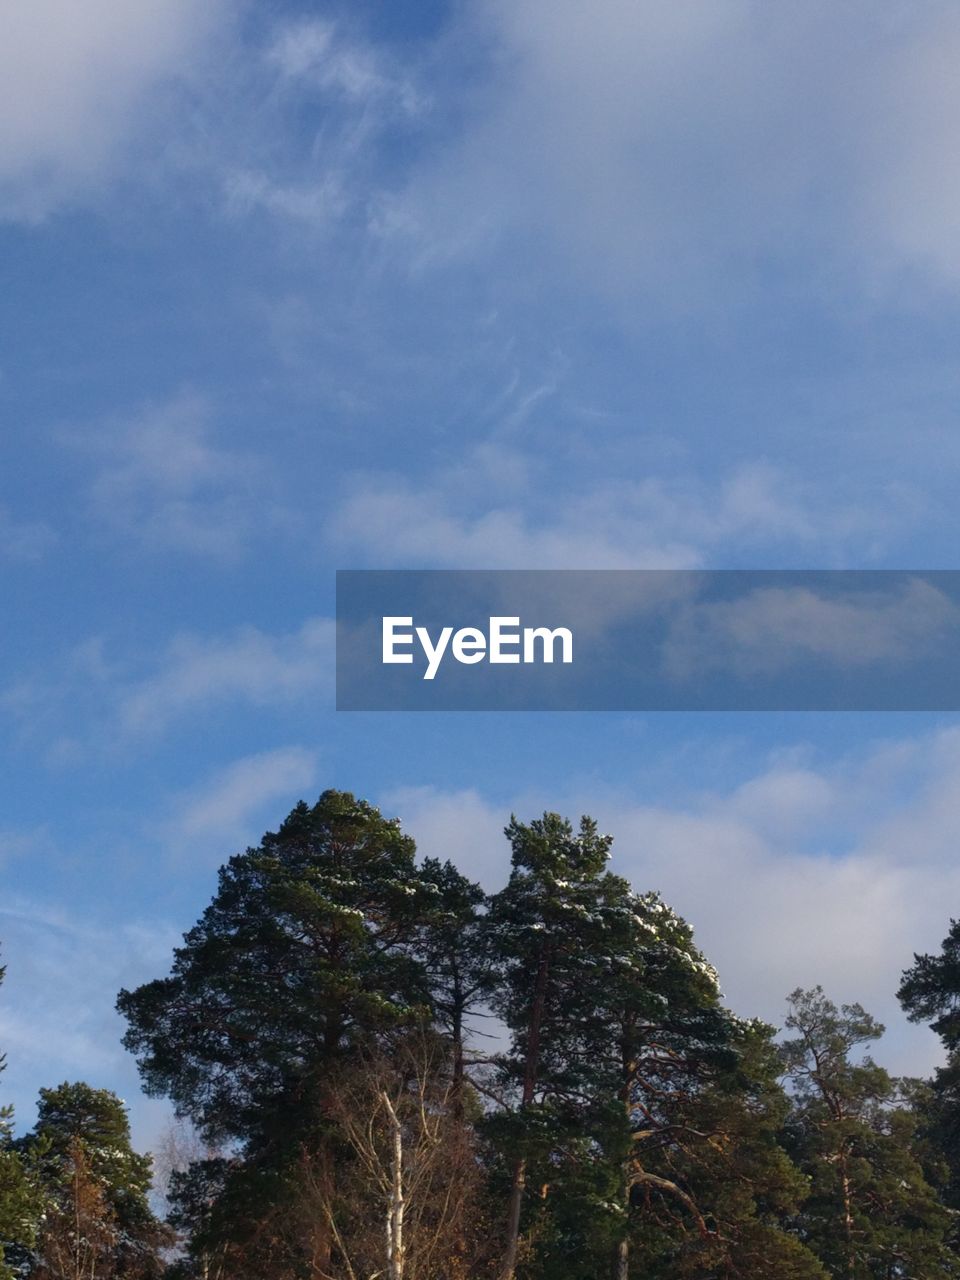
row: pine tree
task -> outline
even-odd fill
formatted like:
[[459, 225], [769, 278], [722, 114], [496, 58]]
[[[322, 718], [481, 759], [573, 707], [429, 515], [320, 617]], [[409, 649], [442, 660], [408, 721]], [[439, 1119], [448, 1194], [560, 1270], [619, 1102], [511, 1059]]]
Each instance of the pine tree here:
[[[47, 1200], [37, 1256], [29, 1272], [37, 1280], [112, 1280], [122, 1274], [118, 1266], [120, 1232], [115, 1213], [109, 1203], [104, 1182], [93, 1173], [90, 1158], [81, 1140], [75, 1138], [69, 1141], [55, 1172], [47, 1168]], [[159, 1274], [159, 1263], [152, 1274]]]
[[53, 1089], [41, 1089], [36, 1128], [19, 1144], [46, 1197], [44, 1221], [38, 1242], [37, 1275], [54, 1280], [62, 1275], [81, 1280], [88, 1276], [149, 1280], [162, 1272], [161, 1250], [168, 1242], [168, 1234], [153, 1214], [148, 1201], [151, 1179], [151, 1159], [132, 1150], [127, 1110], [116, 1094], [81, 1083], [65, 1084]]
[[[232, 858], [221, 871], [217, 895], [175, 954], [171, 976], [120, 995], [118, 1005], [130, 1023], [125, 1043], [136, 1052], [147, 1091], [169, 1095], [208, 1139], [233, 1141], [242, 1157], [227, 1172], [221, 1198], [239, 1211], [213, 1214], [210, 1222], [229, 1230], [252, 1275], [267, 1275], [268, 1261], [260, 1246], [270, 1239], [271, 1266], [332, 1265], [336, 1245], [324, 1222], [298, 1221], [287, 1209], [304, 1174], [304, 1152], [320, 1168], [335, 1158], [351, 1159], [337, 1131], [335, 1080], [356, 1055], [387, 1051], [391, 1036], [431, 1020], [433, 995], [447, 989], [448, 979], [437, 949], [425, 941], [425, 921], [445, 915], [444, 899], [471, 894], [447, 875], [442, 886], [423, 876], [415, 864], [414, 842], [373, 806], [346, 793], [327, 790], [312, 807], [299, 803], [276, 833], [266, 833], [260, 845]], [[457, 1011], [446, 1005], [443, 1018]]]
[[[914, 955], [914, 964], [903, 973], [898, 999], [912, 1022], [926, 1022], [940, 1038], [946, 1052], [946, 1062], [935, 1071], [930, 1091], [923, 1103], [926, 1135], [936, 1153], [946, 1162], [945, 1199], [951, 1208], [960, 1211], [960, 921], [952, 920], [939, 954]], [[955, 1234], [955, 1247], [960, 1253], [960, 1229]]]
[[491, 963], [490, 1001], [511, 1032], [510, 1051], [500, 1058], [501, 1082], [516, 1104], [490, 1128], [504, 1153], [510, 1176], [500, 1280], [512, 1280], [517, 1267], [528, 1170], [531, 1160], [542, 1161], [557, 1126], [565, 1122], [561, 1086], [577, 1077], [579, 1050], [572, 1011], [575, 1002], [583, 1000], [595, 977], [593, 957], [627, 887], [606, 871], [611, 838], [598, 833], [594, 820], [582, 817], [578, 832], [560, 815], [549, 813], [527, 825], [512, 819], [505, 832], [512, 845], [512, 868], [508, 886], [491, 899], [485, 930]]
[[[590, 1258], [609, 1258], [609, 1273], [619, 1277], [732, 1275], [766, 1280], [773, 1265], [783, 1277], [821, 1277], [816, 1259], [782, 1229], [805, 1186], [777, 1139], [787, 1103], [777, 1081], [778, 1062], [771, 1046], [772, 1028], [737, 1019], [722, 1007], [716, 974], [694, 944], [691, 928], [656, 895], [627, 892], [608, 924], [605, 949], [595, 953], [592, 1005], [573, 1006], [584, 1044], [579, 1090], [594, 1100], [591, 1110], [582, 1110], [581, 1128], [589, 1135], [577, 1171], [581, 1185], [589, 1171], [596, 1186], [590, 1196], [582, 1196], [583, 1271], [564, 1271], [560, 1255], [551, 1275], [590, 1276]], [[554, 1202], [569, 1198], [558, 1181]]]
[[738, 1022], [721, 1007], [716, 975], [694, 946], [689, 927], [654, 894], [634, 895], [625, 881], [605, 869], [611, 841], [585, 818], [578, 833], [554, 814], [528, 826], [511, 823], [515, 867], [508, 888], [493, 899], [488, 925], [499, 989], [492, 998], [513, 1033], [512, 1052], [501, 1061], [501, 1077], [512, 1103], [488, 1125], [509, 1174], [509, 1226], [518, 1225], [515, 1245], [508, 1234], [504, 1266], [541, 1280], [592, 1280], [597, 1274], [650, 1276], [741, 1275], [766, 1279], [772, 1258], [786, 1276], [811, 1279], [822, 1274], [813, 1256], [781, 1229], [804, 1184], [776, 1139], [785, 1106], [768, 1028]]
[[0, 1111], [0, 1280], [7, 1280], [16, 1275], [22, 1263], [30, 1254], [35, 1243], [37, 1227], [42, 1213], [42, 1199], [18, 1151], [13, 1147], [11, 1138], [12, 1110], [3, 1107]]
[[782, 1046], [784, 1066], [793, 1089], [794, 1111], [790, 1125], [798, 1161], [811, 1177], [811, 1191], [799, 1219], [801, 1231], [833, 1276], [856, 1280], [887, 1280], [891, 1277], [908, 1276], [921, 1280], [959, 1274], [947, 1243], [952, 1221], [925, 1177], [921, 1155], [916, 1146], [917, 1118], [909, 1104], [910, 1086], [893, 1078], [867, 1056], [854, 1062], [852, 1051], [881, 1037], [884, 1029], [858, 1003], [838, 1007], [817, 987], [810, 991], [796, 990], [789, 998], [790, 1012], [785, 1025], [798, 1034]]
[[422, 974], [408, 953], [423, 906], [423, 889], [415, 870], [413, 842], [373, 807], [347, 793], [327, 791], [312, 808], [300, 802], [276, 833], [266, 833], [260, 845], [232, 858], [220, 872], [218, 893], [176, 953], [171, 976], [119, 995], [118, 1006], [130, 1024], [124, 1043], [136, 1053], [147, 1091], [170, 1096], [207, 1137], [247, 1141], [263, 1135], [265, 1119], [279, 1107], [296, 1109], [322, 1075], [322, 1068], [381, 1030], [415, 1016], [429, 1000]]
[[229, 1240], [229, 1233], [214, 1219], [225, 1207], [223, 1199], [232, 1161], [219, 1155], [192, 1161], [187, 1168], [172, 1170], [165, 1195], [169, 1206], [167, 1221], [176, 1234], [183, 1253], [168, 1270], [165, 1280], [217, 1280], [231, 1271], [232, 1254], [236, 1249]]
[[487, 960], [483, 944], [484, 924], [482, 911], [487, 899], [480, 886], [463, 876], [451, 862], [442, 863], [436, 859], [424, 859], [420, 869], [420, 879], [426, 894], [422, 919], [413, 948], [414, 955], [426, 974], [432, 1014], [436, 1024], [448, 1035], [452, 1057], [453, 1103], [458, 1107], [464, 1089], [466, 1048], [471, 1018], [481, 1015], [480, 1003], [487, 989]]
[[[13, 1141], [13, 1108], [4, 1104], [0, 1109], [0, 1280], [14, 1276], [34, 1246], [37, 1229], [42, 1212], [42, 1198], [38, 1188]], [[0, 1074], [4, 1070], [6, 1063], [5, 1054], [0, 1053]], [[5, 977], [5, 966], [0, 966], [0, 985]]]
[[779, 1063], [772, 1045], [773, 1029], [757, 1021], [742, 1021], [723, 1009], [716, 973], [695, 946], [690, 927], [655, 894], [632, 897], [633, 945], [619, 960], [611, 1010], [616, 1021], [621, 1087], [630, 1122], [630, 1147], [625, 1167], [629, 1217], [619, 1253], [621, 1280], [635, 1274], [677, 1277], [710, 1275], [765, 1278], [770, 1275], [813, 1279], [823, 1274], [814, 1257], [784, 1231], [785, 1221], [798, 1204], [806, 1185], [777, 1139], [788, 1104], [777, 1080]]

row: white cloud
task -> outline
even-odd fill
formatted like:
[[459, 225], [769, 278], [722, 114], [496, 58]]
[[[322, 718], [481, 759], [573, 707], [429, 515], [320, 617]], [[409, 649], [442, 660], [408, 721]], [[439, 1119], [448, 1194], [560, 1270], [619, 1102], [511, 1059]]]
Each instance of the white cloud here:
[[[770, 283], [769, 263], [801, 263], [807, 286], [830, 291], [849, 270], [898, 286], [903, 264], [920, 264], [955, 282], [960, 272], [954, 229], [960, 212], [955, 141], [960, 125], [960, 93], [953, 70], [960, 41], [960, 15], [944, 0], [880, 10], [865, 0], [773, 8], [758, 0], [720, 0], [708, 7], [688, 0], [599, 0], [587, 10], [576, 0], [512, 0], [465, 7], [437, 43], [400, 51], [364, 38], [355, 27], [314, 17], [277, 20], [266, 36], [235, 47], [234, 0], [87, 0], [38, 0], [5, 8], [0, 35], [0, 216], [36, 219], [121, 171], [133, 171], [148, 153], [151, 173], [185, 171], [195, 189], [219, 188], [231, 213], [259, 211], [321, 229], [348, 218], [395, 246], [410, 239], [409, 263], [447, 260], [484, 249], [519, 230], [525, 253], [544, 244], [578, 285], [631, 298], [683, 310], [691, 301], [720, 313]], [[386, 156], [394, 130], [423, 130], [407, 159]]]
[[426, 106], [410, 75], [390, 60], [384, 52], [344, 36], [333, 23], [315, 19], [309, 19], [281, 26], [266, 53], [266, 61], [279, 72], [283, 80], [330, 92], [366, 106], [374, 102], [385, 103], [405, 114], [415, 114]]
[[187, 633], [175, 639], [159, 660], [153, 674], [119, 688], [116, 703], [117, 719], [122, 732], [131, 736], [159, 732], [177, 717], [197, 713], [207, 707], [235, 701], [260, 706], [287, 703], [329, 690], [332, 677], [334, 623], [326, 618], [309, 619], [297, 632], [275, 636], [248, 626], [228, 637], [201, 638]]
[[465, 8], [459, 46], [495, 49], [484, 86], [472, 86], [467, 128], [419, 170], [385, 226], [419, 237], [421, 262], [438, 261], [487, 249], [519, 230], [525, 256], [547, 245], [554, 268], [584, 287], [631, 300], [631, 306], [724, 314], [770, 284], [770, 262], [800, 268], [804, 288], [832, 294], [844, 276], [899, 286], [904, 264], [926, 264], [955, 283], [960, 273], [955, 231], [960, 209], [955, 140], [960, 129], [960, 91], [954, 71], [960, 40], [960, 14], [943, 0], [883, 8], [865, 2], [770, 7], [761, 0], [721, 0], [708, 6], [685, 0], [601, 0], [587, 8], [576, 0], [499, 0]]
[[605, 505], [600, 494], [565, 509], [557, 522], [538, 526], [527, 511], [515, 507], [495, 508], [472, 515], [457, 510], [455, 502], [442, 494], [398, 481], [363, 488], [345, 501], [333, 523], [334, 541], [347, 548], [356, 548], [373, 563], [412, 566], [563, 568], [684, 567], [697, 563], [698, 554], [689, 543], [661, 544], [640, 525], [629, 530], [629, 537], [611, 539], [607, 531], [592, 524], [591, 507], [600, 513]]
[[244, 215], [259, 210], [316, 227], [334, 222], [346, 212], [348, 200], [343, 190], [340, 174], [332, 173], [323, 174], [314, 182], [293, 182], [277, 181], [265, 172], [241, 169], [227, 174], [224, 179], [224, 192], [227, 209], [231, 214]]
[[955, 231], [960, 217], [960, 155], [957, 140], [960, 129], [960, 84], [955, 72], [960, 51], [960, 13], [953, 4], [928, 3], [918, 6], [907, 39], [890, 54], [884, 75], [863, 104], [862, 131], [864, 160], [859, 167], [859, 221], [885, 242], [896, 259], [917, 262], [955, 285], [960, 279], [960, 249]]
[[104, 429], [68, 439], [92, 455], [99, 465], [90, 487], [91, 511], [101, 524], [141, 547], [221, 558], [235, 556], [252, 535], [281, 524], [283, 518], [271, 495], [270, 469], [263, 459], [249, 451], [217, 440], [209, 404], [201, 397], [186, 392], [165, 403], [148, 406], [131, 418], [117, 421]]
[[214, 34], [220, 32], [231, 9], [226, 0], [105, 0], [32, 0], [4, 5], [0, 23], [0, 217], [36, 221], [75, 196], [87, 193], [107, 176], [126, 148], [149, 123], [151, 107], [156, 108], [153, 92], [167, 81], [192, 74]]
[[700, 601], [687, 605], [673, 625], [666, 644], [665, 667], [673, 678], [698, 678], [706, 669], [734, 670], [743, 675], [778, 672], [808, 658], [827, 666], [855, 668], [939, 655], [945, 641], [951, 642], [960, 621], [960, 609], [931, 583], [917, 577], [895, 587], [893, 591], [867, 590], [827, 593], [806, 587], [782, 586], [757, 588], [739, 599], [712, 603]]
[[317, 774], [317, 754], [295, 746], [258, 753], [236, 760], [176, 802], [173, 807], [174, 814], [167, 826], [167, 835], [176, 848], [196, 851], [198, 843], [215, 842], [217, 856], [222, 858], [225, 849], [243, 847], [252, 839], [251, 821], [275, 802], [283, 799], [289, 807], [313, 788]]
[[[800, 490], [776, 469], [764, 464], [747, 465], [711, 482], [689, 476], [681, 479], [599, 480], [593, 483], [575, 475], [554, 487], [548, 475], [538, 477], [535, 489], [525, 479], [536, 473], [534, 460], [513, 450], [483, 445], [460, 466], [438, 471], [420, 483], [393, 477], [359, 482], [332, 517], [328, 532], [334, 544], [382, 565], [518, 568], [697, 568], [719, 554], [752, 549], [768, 556], [775, 547], [799, 545], [834, 557], [841, 542], [859, 541], [872, 523], [867, 515]], [[878, 526], [891, 517], [887, 511], [875, 517]]]
[[479, 881], [489, 892], [502, 886], [505, 842], [502, 831], [506, 820], [473, 789], [446, 792], [432, 786], [394, 788], [381, 797], [381, 808], [391, 816], [398, 816], [405, 831], [415, 835], [420, 855], [453, 861], [464, 873]]
[[68, 762], [82, 760], [94, 744], [127, 750], [134, 743], [156, 738], [174, 724], [220, 709], [243, 707], [287, 707], [313, 697], [322, 706], [332, 701], [335, 625], [332, 619], [312, 618], [294, 632], [273, 634], [248, 626], [226, 634], [206, 636], [183, 632], [161, 650], [145, 656], [113, 658], [100, 638], [86, 642], [71, 653], [59, 671], [27, 677], [3, 691], [0, 704], [21, 723], [25, 733], [52, 741], [51, 758]]
[[378, 46], [326, 20], [310, 19], [277, 22], [262, 49], [250, 49], [241, 72], [203, 107], [205, 126], [184, 154], [198, 180], [219, 183], [225, 210], [230, 216], [269, 215], [282, 230], [291, 224], [309, 241], [350, 224], [364, 233], [381, 215], [384, 173], [379, 163], [389, 157], [389, 141], [417, 127], [431, 105], [411, 69], [404, 66], [386, 46]]
[[307, 20], [286, 26], [277, 32], [266, 56], [268, 62], [277, 68], [284, 77], [295, 79], [314, 72], [326, 64], [333, 44], [335, 29], [333, 23], [316, 20]]

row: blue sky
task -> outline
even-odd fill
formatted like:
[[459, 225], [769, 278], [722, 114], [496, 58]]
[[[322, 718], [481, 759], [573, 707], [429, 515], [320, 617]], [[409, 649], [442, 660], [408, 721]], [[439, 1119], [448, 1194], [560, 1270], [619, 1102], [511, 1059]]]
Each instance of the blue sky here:
[[9, 973], [0, 997], [0, 1045], [10, 1060], [1, 1088], [28, 1124], [37, 1087], [73, 1077], [116, 1088], [130, 1101], [140, 1141], [155, 1140], [163, 1108], [141, 1100], [112, 1009], [116, 989], [164, 973], [171, 947], [209, 899], [218, 864], [326, 785], [352, 788], [400, 814], [425, 851], [453, 857], [494, 885], [505, 867], [504, 820], [548, 808], [595, 811], [617, 838], [618, 866], [690, 916], [738, 1011], [776, 1018], [787, 990], [822, 980], [838, 999], [860, 999], [891, 1026], [878, 1055], [898, 1069], [927, 1070], [937, 1057], [933, 1038], [901, 1021], [891, 994], [914, 949], [936, 947], [959, 906], [960, 728], [945, 716], [338, 716], [332, 711], [332, 578], [335, 567], [955, 567], [960, 220], [960, 13], [948, 3], [769, 6], [757, 0], [596, 0], [248, 5], [236, 0], [89, 0], [37, 0], [0, 19], [0, 564], [4, 603], [0, 693], [0, 939]]

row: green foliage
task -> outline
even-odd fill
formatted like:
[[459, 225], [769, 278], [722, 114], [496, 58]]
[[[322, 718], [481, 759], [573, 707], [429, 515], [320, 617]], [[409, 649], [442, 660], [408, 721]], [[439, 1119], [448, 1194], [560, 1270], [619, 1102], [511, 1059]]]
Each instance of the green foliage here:
[[512, 1031], [511, 1051], [500, 1059], [500, 1082], [516, 1099], [513, 1106], [491, 1118], [487, 1126], [505, 1171], [513, 1158], [513, 1188], [521, 1172], [526, 1187], [517, 1251], [519, 1277], [589, 1279], [602, 1259], [639, 1276], [743, 1275], [766, 1279], [771, 1258], [783, 1260], [784, 1274], [812, 1279], [824, 1274], [813, 1255], [780, 1229], [806, 1187], [776, 1137], [786, 1109], [769, 1027], [738, 1022], [723, 1009], [715, 973], [694, 945], [691, 929], [655, 894], [635, 895], [625, 881], [605, 870], [611, 842], [584, 818], [578, 832], [555, 814], [526, 826], [513, 821], [507, 832], [515, 849], [510, 884], [492, 899], [488, 927], [495, 985], [491, 1000]]
[[[940, 1037], [947, 1052], [946, 1062], [935, 1073], [930, 1090], [919, 1104], [923, 1119], [922, 1135], [928, 1151], [934, 1153], [932, 1176], [942, 1178], [946, 1203], [955, 1211], [960, 1210], [960, 922], [953, 920], [938, 955], [915, 955], [913, 965], [904, 972], [898, 998], [911, 1021], [928, 1023]], [[955, 1232], [955, 1247], [960, 1254], [960, 1227]]]
[[[512, 819], [505, 832], [513, 850], [509, 884], [491, 899], [485, 927], [489, 1003], [510, 1030], [510, 1048], [498, 1060], [499, 1088], [510, 1103], [505, 1114], [493, 1117], [487, 1128], [511, 1188], [504, 1230], [504, 1268], [514, 1266], [522, 1232], [527, 1242], [541, 1240], [541, 1262], [553, 1254], [570, 1259], [574, 1238], [582, 1256], [592, 1256], [584, 1225], [593, 1233], [600, 1220], [596, 1212], [559, 1222], [553, 1208], [555, 1204], [588, 1206], [610, 1200], [610, 1175], [596, 1130], [614, 1125], [617, 1134], [606, 1143], [622, 1141], [626, 1121], [615, 1105], [616, 1093], [598, 1094], [592, 1083], [596, 1037], [591, 1033], [602, 1001], [605, 960], [625, 928], [624, 896], [629, 886], [606, 870], [611, 841], [585, 816], [577, 831], [557, 814], [548, 813], [527, 825]], [[541, 1188], [539, 1197], [525, 1193], [528, 1182]], [[621, 1201], [614, 1186], [612, 1204]]]
[[440, 863], [437, 859], [425, 859], [420, 868], [422, 910], [413, 948], [416, 959], [425, 973], [433, 1017], [458, 1042], [464, 1037], [464, 1020], [475, 1007], [486, 986], [487, 959], [483, 944], [483, 909], [487, 900], [481, 888], [461, 874], [451, 862]]
[[126, 1218], [133, 1220], [149, 1214], [147, 1198], [151, 1183], [151, 1159], [132, 1150], [128, 1116], [123, 1102], [111, 1091], [94, 1088], [82, 1082], [65, 1083], [55, 1088], [42, 1088], [39, 1092], [38, 1114], [33, 1136], [26, 1143], [43, 1147], [43, 1161], [51, 1165], [63, 1162], [67, 1158], [71, 1143], [78, 1140], [83, 1144], [92, 1172], [108, 1190], [111, 1203]]
[[858, 1003], [836, 1007], [818, 987], [810, 991], [794, 991], [786, 1026], [798, 1034], [782, 1046], [784, 1067], [794, 1089], [794, 1109], [790, 1124], [794, 1155], [811, 1180], [811, 1190], [798, 1221], [802, 1235], [818, 1252], [831, 1274], [848, 1276], [852, 1280], [884, 1280], [888, 1276], [936, 1277], [960, 1274], [948, 1245], [952, 1221], [926, 1177], [917, 1147], [918, 1117], [911, 1107], [912, 1085], [894, 1079], [867, 1056], [858, 1062], [850, 1058], [853, 1050], [882, 1036], [883, 1029]]
[[[942, 1130], [960, 1074], [956, 1055], [932, 1088], [893, 1079], [868, 1059], [854, 1062], [851, 1052], [883, 1031], [859, 1006], [834, 1007], [819, 990], [793, 993], [788, 1025], [797, 1035], [778, 1051], [771, 1026], [734, 1017], [723, 1005], [716, 974], [697, 948], [689, 925], [654, 893], [639, 894], [607, 868], [612, 840], [585, 816], [576, 829], [557, 813], [507, 825], [513, 860], [508, 884], [489, 899], [449, 861], [416, 862], [414, 844], [395, 821], [348, 793], [327, 791], [222, 869], [216, 896], [175, 954], [171, 975], [119, 996], [147, 1090], [167, 1096], [228, 1154], [175, 1173], [168, 1189], [172, 1221], [186, 1245], [168, 1280], [219, 1276], [223, 1280], [328, 1280], [379, 1272], [408, 1280], [642, 1280], [926, 1280], [958, 1274], [949, 1242], [952, 1218], [937, 1191], [945, 1182]], [[960, 1044], [952, 968], [926, 958], [904, 991], [917, 1015], [934, 1016], [947, 1044]], [[97, 1131], [102, 1148], [121, 1136], [94, 1097], [59, 1090], [44, 1099], [52, 1152], [58, 1128]], [[469, 1042], [476, 1017], [493, 1013], [506, 1028], [508, 1044], [485, 1063]], [[134, 1165], [121, 1163], [103, 1178], [142, 1187]], [[399, 1248], [398, 1196], [408, 1234]]]
[[939, 1035], [946, 1049], [952, 1053], [960, 1049], [960, 922], [952, 919], [949, 932], [944, 941], [939, 955], [915, 955], [913, 965], [904, 972], [898, 993], [898, 997], [910, 1020], [916, 1022], [929, 1022], [932, 1030]]
[[113, 1093], [78, 1082], [40, 1090], [37, 1123], [32, 1133], [18, 1143], [23, 1158], [44, 1198], [44, 1218], [37, 1240], [37, 1274], [56, 1276], [65, 1256], [72, 1256], [77, 1266], [77, 1222], [81, 1222], [90, 1253], [88, 1263], [97, 1275], [149, 1280], [163, 1270], [160, 1254], [169, 1237], [150, 1209], [151, 1159], [132, 1150], [128, 1117], [123, 1102]]
[[[241, 1257], [250, 1273], [263, 1276], [271, 1269], [331, 1266], [333, 1244], [289, 1207], [298, 1201], [298, 1186], [339, 1161], [345, 1178], [357, 1158], [344, 1143], [337, 1122], [337, 1081], [351, 1063], [401, 1042], [405, 1029], [435, 1023], [449, 1037], [455, 1082], [451, 1106], [463, 1110], [463, 1020], [479, 986], [471, 940], [483, 895], [449, 864], [415, 865], [413, 841], [374, 807], [348, 793], [326, 791], [312, 808], [301, 802], [279, 828], [222, 868], [217, 895], [175, 954], [171, 976], [119, 996], [119, 1007], [130, 1023], [125, 1043], [136, 1052], [148, 1091], [168, 1094], [210, 1139], [231, 1141], [242, 1156], [221, 1170], [224, 1182], [202, 1219], [189, 1230], [196, 1255]], [[192, 1183], [175, 1186], [181, 1202]]]
[[327, 791], [312, 808], [299, 803], [276, 833], [265, 834], [260, 846], [233, 857], [221, 871], [217, 895], [176, 952], [171, 976], [119, 995], [118, 1007], [130, 1024], [124, 1043], [136, 1053], [148, 1092], [168, 1095], [210, 1138], [260, 1142], [271, 1128], [287, 1123], [282, 1114], [314, 1088], [326, 1066], [372, 1036], [421, 1015], [430, 1000], [426, 980], [409, 953], [427, 893], [414, 866], [414, 843], [373, 807], [347, 793]]
[[682, 1278], [712, 1274], [762, 1278], [775, 1274], [814, 1278], [823, 1275], [817, 1259], [782, 1229], [804, 1193], [806, 1185], [779, 1142], [779, 1132], [788, 1104], [778, 1081], [779, 1062], [772, 1044], [773, 1029], [760, 1022], [737, 1020], [722, 1007], [714, 972], [695, 947], [689, 927], [653, 894], [633, 900], [638, 928], [636, 964], [624, 986], [619, 1012], [633, 1145], [627, 1167], [631, 1210], [631, 1252], [639, 1274]]
[[[19, 1268], [34, 1246], [43, 1208], [43, 1200], [38, 1186], [15, 1146], [12, 1135], [13, 1108], [4, 1104], [0, 1109], [0, 1280], [7, 1280], [15, 1275], [14, 1264]], [[5, 1055], [0, 1052], [0, 1074], [5, 1066]], [[5, 967], [0, 965], [0, 985], [5, 977]]]

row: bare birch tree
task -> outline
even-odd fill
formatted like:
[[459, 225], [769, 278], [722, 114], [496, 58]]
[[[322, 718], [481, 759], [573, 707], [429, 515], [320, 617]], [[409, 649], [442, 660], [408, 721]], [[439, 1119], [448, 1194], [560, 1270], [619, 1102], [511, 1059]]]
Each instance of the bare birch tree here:
[[472, 1126], [462, 1115], [461, 1082], [454, 1078], [445, 1041], [425, 1031], [405, 1038], [392, 1054], [372, 1054], [357, 1061], [331, 1093], [330, 1117], [341, 1145], [339, 1153], [305, 1151], [303, 1184], [313, 1212], [321, 1214], [335, 1244], [332, 1268], [316, 1272], [317, 1280], [456, 1280], [478, 1274], [477, 1224], [483, 1179], [475, 1153]]

